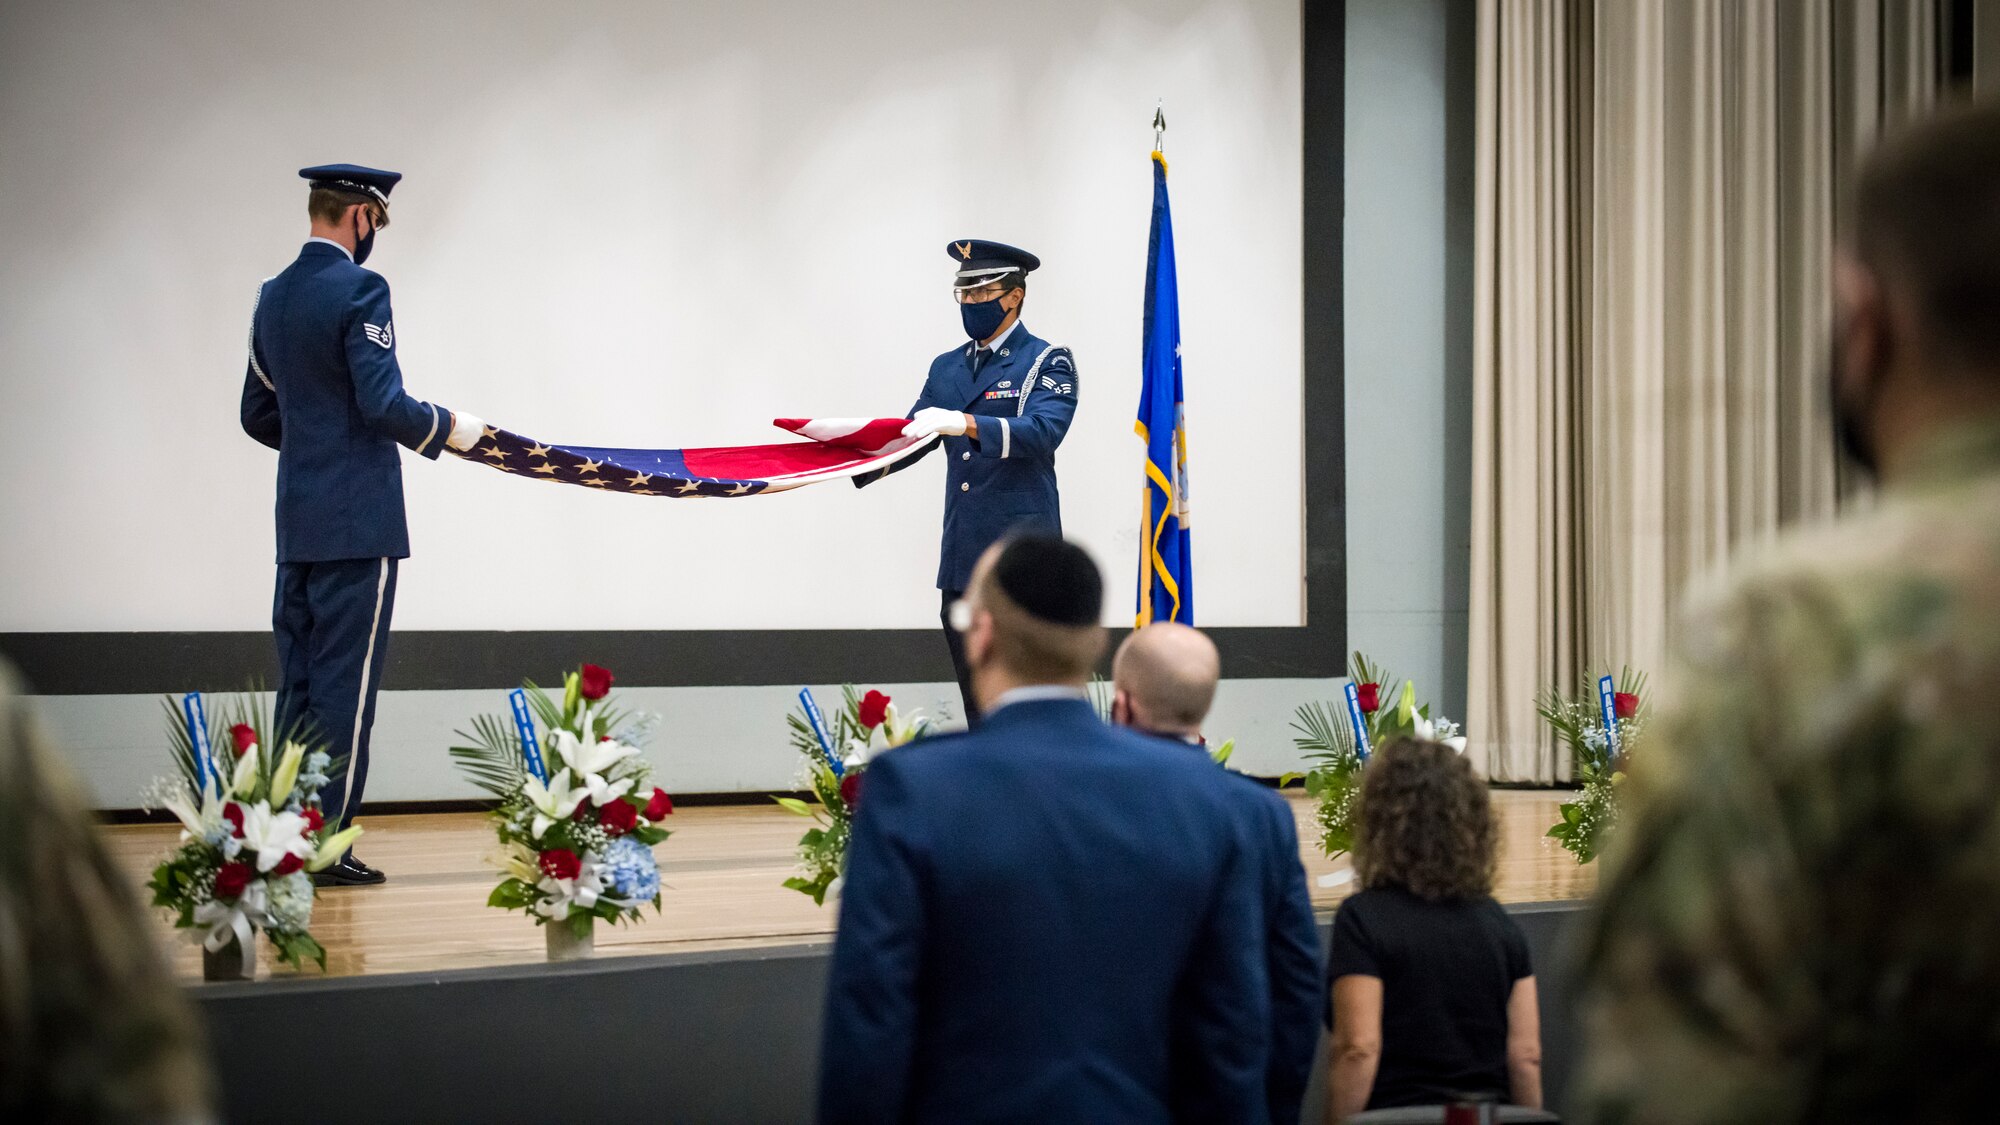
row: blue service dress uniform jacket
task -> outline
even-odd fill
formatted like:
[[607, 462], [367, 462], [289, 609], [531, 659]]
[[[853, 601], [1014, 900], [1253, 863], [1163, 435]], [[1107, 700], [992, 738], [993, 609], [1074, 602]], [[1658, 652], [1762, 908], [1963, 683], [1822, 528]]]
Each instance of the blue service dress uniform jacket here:
[[1220, 779], [1237, 790], [1237, 799], [1253, 833], [1261, 836], [1261, 886], [1267, 974], [1271, 985], [1271, 1033], [1266, 1092], [1272, 1121], [1288, 1125], [1299, 1120], [1329, 999], [1324, 986], [1319, 934], [1298, 844], [1296, 822], [1290, 803], [1275, 791], [1248, 777], [1216, 766]]
[[[1055, 455], [1070, 426], [1077, 404], [1078, 377], [1071, 352], [1034, 336], [1018, 321], [1005, 337], [992, 345], [991, 356], [975, 369], [976, 345], [970, 343], [934, 358], [921, 393], [908, 415], [931, 406], [975, 415], [979, 420], [979, 438], [946, 435], [937, 445], [947, 458], [945, 510], [937, 580], [939, 590], [965, 591], [973, 566], [988, 547], [1010, 532], [1030, 530], [1060, 535], [1061, 523]], [[918, 462], [921, 455], [855, 481], [858, 488]]]
[[339, 246], [314, 240], [286, 270], [262, 284], [255, 304], [240, 419], [247, 434], [279, 452], [276, 495], [277, 578], [272, 618], [280, 668], [276, 719], [279, 734], [303, 720], [336, 761], [321, 801], [329, 824], [346, 824], [360, 805], [368, 768], [371, 730], [394, 603], [398, 563], [409, 551], [398, 444], [434, 460], [444, 448], [453, 425], [450, 411], [406, 394], [395, 352], [395, 332], [388, 285], [380, 276], [355, 264]]
[[242, 426], [250, 436], [279, 452], [276, 504], [278, 561], [284, 563], [409, 556], [398, 443], [432, 460], [442, 452], [451, 429], [451, 412], [406, 394], [397, 360], [389, 286], [381, 276], [353, 263], [338, 246], [309, 241], [293, 264], [261, 286], [253, 317], [250, 360], [242, 397]]
[[1155, 738], [1107, 726], [1083, 700], [1042, 700], [1004, 705], [970, 733], [944, 736], [891, 750], [870, 765], [859, 801], [830, 972], [821, 1057], [819, 1119], [827, 1125], [941, 1122], [1134, 1123], [1200, 1120], [1245, 1125], [1266, 1121], [1270, 1012], [1257, 841], [1213, 762]]

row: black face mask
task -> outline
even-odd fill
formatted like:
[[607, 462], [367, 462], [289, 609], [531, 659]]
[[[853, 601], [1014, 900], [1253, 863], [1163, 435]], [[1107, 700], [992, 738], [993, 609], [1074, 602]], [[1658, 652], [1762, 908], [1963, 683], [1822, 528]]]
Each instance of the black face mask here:
[[353, 257], [354, 263], [358, 265], [365, 263], [371, 251], [377, 229], [370, 223], [366, 234], [357, 239]]
[[1838, 331], [1829, 349], [1827, 385], [1836, 442], [1841, 453], [1872, 478], [1878, 476], [1878, 458], [1867, 433], [1865, 421], [1873, 406], [1879, 381], [1871, 379], [1860, 396], [1845, 395], [1842, 390], [1842, 374], [1844, 369]]

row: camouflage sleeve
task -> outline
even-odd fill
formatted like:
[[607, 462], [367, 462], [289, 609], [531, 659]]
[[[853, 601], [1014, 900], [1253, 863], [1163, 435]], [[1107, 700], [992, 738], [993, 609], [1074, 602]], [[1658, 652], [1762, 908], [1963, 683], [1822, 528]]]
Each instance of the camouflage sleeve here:
[[1780, 1121], [1794, 1117], [1816, 1074], [1816, 1063], [1793, 1048], [1820, 1013], [1809, 959], [1801, 953], [1829, 889], [1817, 881], [1818, 858], [1807, 853], [1827, 843], [1810, 788], [1796, 785], [1801, 735], [1812, 729], [1812, 712], [1843, 653], [1833, 610], [1803, 586], [1738, 590], [1690, 616], [1663, 685], [1663, 704], [1622, 787], [1623, 820], [1605, 858], [1598, 903], [1582, 945], [1586, 1054], [1573, 1105], [1587, 1121]]

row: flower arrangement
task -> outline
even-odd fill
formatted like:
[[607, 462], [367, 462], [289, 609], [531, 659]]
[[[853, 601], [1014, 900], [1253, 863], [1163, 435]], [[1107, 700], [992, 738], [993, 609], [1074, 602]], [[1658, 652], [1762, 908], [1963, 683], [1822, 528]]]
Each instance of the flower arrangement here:
[[269, 937], [281, 963], [326, 965], [326, 949], [308, 932], [316, 892], [310, 875], [336, 863], [362, 830], [358, 827], [333, 832], [321, 813], [319, 795], [335, 762], [330, 755], [314, 746], [302, 722], [292, 724], [280, 738], [268, 739], [269, 719], [261, 696], [234, 700], [225, 719], [212, 726], [193, 695], [179, 707], [169, 698], [171, 751], [180, 775], [156, 781], [147, 792], [147, 807], [170, 810], [184, 826], [176, 849], [155, 868], [148, 883], [154, 905], [172, 912], [176, 927], [187, 930], [209, 955], [223, 954], [233, 943], [244, 976], [254, 964], [255, 934], [261, 930]]
[[[561, 700], [552, 699], [531, 681], [515, 694], [515, 716], [476, 716], [471, 733], [457, 732], [474, 744], [449, 749], [466, 778], [498, 799], [490, 815], [501, 849], [495, 858], [503, 877], [489, 897], [488, 906], [525, 912], [538, 925], [561, 925], [578, 941], [590, 940], [595, 922], [637, 921], [645, 904], [660, 909], [660, 871], [652, 849], [671, 835], [660, 824], [674, 809], [667, 793], [649, 784], [652, 768], [640, 751], [659, 719], [620, 711], [610, 700], [611, 672], [587, 662], [566, 675]], [[545, 732], [550, 758], [543, 763], [536, 723]]]
[[1610, 696], [1610, 721], [1608, 727], [1598, 684], [1587, 677], [1578, 696], [1572, 699], [1551, 687], [1536, 702], [1537, 711], [1561, 743], [1569, 749], [1580, 789], [1577, 799], [1558, 806], [1562, 819], [1546, 832], [1585, 865], [1595, 859], [1619, 817], [1619, 791], [1633, 752], [1646, 726], [1645, 674], [1624, 668]]
[[[1292, 725], [1298, 733], [1294, 741], [1310, 764], [1303, 776], [1308, 794], [1315, 799], [1320, 848], [1330, 858], [1338, 858], [1353, 847], [1354, 816], [1365, 760], [1347, 706], [1315, 701], [1299, 707]], [[1397, 681], [1358, 650], [1351, 658], [1349, 673], [1369, 747], [1378, 747], [1394, 737], [1409, 737], [1439, 741], [1463, 753], [1466, 742], [1457, 723], [1441, 717], [1432, 719], [1429, 703], [1418, 704], [1414, 681]], [[1395, 697], [1392, 706], [1381, 706], [1386, 695]], [[1384, 685], [1396, 685], [1385, 693]]]
[[853, 816], [861, 797], [866, 767], [877, 754], [930, 734], [931, 724], [919, 711], [903, 717], [886, 694], [874, 689], [862, 694], [852, 685], [843, 686], [844, 704], [828, 729], [809, 691], [801, 692], [799, 707], [787, 716], [791, 743], [804, 759], [801, 779], [813, 802], [791, 797], [774, 798], [784, 808], [816, 823], [802, 835], [798, 847], [800, 874], [785, 880], [783, 885], [808, 895], [821, 906], [829, 895], [837, 896], [845, 871]]

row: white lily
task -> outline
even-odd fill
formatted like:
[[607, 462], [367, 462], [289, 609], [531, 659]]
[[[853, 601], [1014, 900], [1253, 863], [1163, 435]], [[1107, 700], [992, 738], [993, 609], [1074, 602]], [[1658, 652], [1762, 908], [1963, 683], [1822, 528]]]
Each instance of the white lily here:
[[872, 743], [872, 738], [853, 738], [848, 741], [847, 751], [842, 760], [842, 764], [845, 769], [865, 768], [878, 752]]
[[906, 721], [902, 717], [894, 703], [887, 706], [884, 722], [882, 728], [889, 748], [904, 745], [928, 728], [929, 721], [922, 711], [913, 712]]
[[231, 784], [231, 793], [238, 798], [247, 798], [254, 789], [259, 761], [259, 747], [253, 743], [237, 759]]
[[233, 903], [211, 900], [197, 907], [194, 914], [195, 929], [192, 934], [208, 952], [219, 952], [234, 937], [247, 952], [251, 947], [256, 929], [267, 920], [268, 904], [266, 884], [261, 879], [251, 881]]
[[319, 872], [338, 862], [352, 844], [363, 832], [363, 828], [355, 824], [323, 840], [306, 865], [308, 871]]
[[195, 805], [196, 794], [183, 784], [176, 787], [162, 799], [163, 806], [175, 814], [184, 826], [183, 840], [204, 835], [221, 822], [221, 810], [223, 803], [220, 778], [212, 774], [200, 794], [200, 806]]
[[[1434, 741], [1437, 727], [1430, 719], [1419, 716], [1415, 716], [1413, 726], [1413, 733], [1416, 738], [1423, 741]], [[1467, 737], [1460, 735], [1442, 740], [1442, 744], [1452, 749], [1457, 753], [1463, 754], [1467, 746]]]
[[523, 790], [536, 812], [530, 834], [537, 839], [556, 822], [571, 817], [589, 790], [570, 786], [570, 769], [566, 767], [557, 771], [546, 785], [532, 775], [525, 779]]
[[297, 856], [301, 861], [315, 857], [316, 850], [305, 834], [308, 822], [299, 814], [288, 812], [273, 812], [268, 803], [261, 801], [244, 807], [243, 846], [257, 853], [257, 868], [260, 874], [268, 873], [287, 855]]
[[490, 857], [506, 875], [531, 885], [537, 884], [543, 876], [538, 867], [536, 853], [517, 841], [508, 841], [501, 851]]
[[305, 751], [303, 746], [296, 742], [288, 742], [283, 750], [280, 761], [273, 773], [268, 797], [273, 804], [282, 804], [288, 799], [297, 779], [300, 767]]
[[630, 792], [634, 784], [633, 778], [612, 782], [608, 776], [617, 764], [638, 754], [637, 748], [612, 740], [593, 741], [594, 721], [587, 711], [582, 725], [586, 736], [581, 739], [567, 731], [557, 730], [551, 738], [556, 751], [576, 774], [580, 785], [589, 795], [594, 806], [601, 806]]

